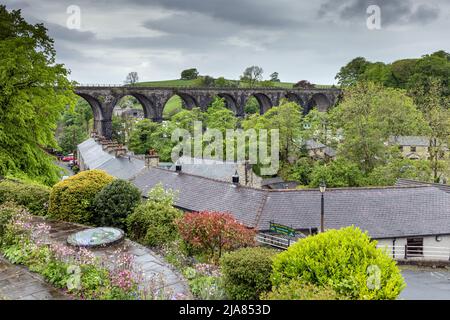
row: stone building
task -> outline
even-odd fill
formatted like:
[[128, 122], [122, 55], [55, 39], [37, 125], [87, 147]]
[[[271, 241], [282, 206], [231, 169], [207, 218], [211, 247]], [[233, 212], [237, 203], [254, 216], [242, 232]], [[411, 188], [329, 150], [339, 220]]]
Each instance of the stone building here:
[[[390, 145], [398, 145], [400, 151], [403, 157], [408, 159], [415, 160], [425, 160], [429, 159], [430, 155], [430, 139], [425, 136], [390, 136], [388, 143]], [[445, 145], [443, 152], [439, 157], [443, 159], [449, 155], [448, 149]]]

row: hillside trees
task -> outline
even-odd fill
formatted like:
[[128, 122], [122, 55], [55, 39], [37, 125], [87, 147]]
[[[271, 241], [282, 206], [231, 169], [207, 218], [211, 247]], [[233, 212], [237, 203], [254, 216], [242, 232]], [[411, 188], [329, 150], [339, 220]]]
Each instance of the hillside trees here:
[[57, 122], [66, 105], [74, 104], [74, 95], [71, 89], [71, 84], [67, 78], [69, 71], [61, 64], [55, 63], [55, 51], [52, 39], [47, 35], [47, 31], [43, 24], [29, 24], [21, 16], [20, 10], [8, 11], [5, 6], [0, 5], [0, 19], [1, 23], [0, 36], [0, 175], [7, 175], [26, 176], [49, 185], [55, 183], [59, 177], [59, 169], [52, 163], [52, 158], [47, 155], [44, 148], [57, 146], [54, 136]]

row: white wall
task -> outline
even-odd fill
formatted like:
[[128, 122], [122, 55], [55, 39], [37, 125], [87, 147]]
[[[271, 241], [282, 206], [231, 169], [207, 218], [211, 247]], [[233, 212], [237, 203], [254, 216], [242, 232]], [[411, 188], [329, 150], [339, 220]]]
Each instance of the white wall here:
[[[408, 257], [408, 259], [415, 260], [441, 260], [448, 261], [450, 256], [450, 235], [441, 235], [441, 241], [436, 241], [436, 236], [423, 236], [423, 257]], [[381, 248], [387, 248], [387, 253], [391, 256], [396, 259], [404, 259], [404, 248], [407, 242], [406, 238], [396, 238], [395, 245], [395, 256], [393, 256], [393, 238], [389, 239], [375, 239], [378, 243], [377, 246]]]

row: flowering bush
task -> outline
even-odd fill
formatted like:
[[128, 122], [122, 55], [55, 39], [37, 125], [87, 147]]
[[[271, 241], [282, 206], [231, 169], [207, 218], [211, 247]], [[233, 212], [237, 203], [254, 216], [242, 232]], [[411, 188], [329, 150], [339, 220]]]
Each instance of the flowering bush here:
[[220, 271], [218, 267], [210, 264], [199, 263], [191, 267], [185, 268], [183, 272], [184, 276], [188, 279], [189, 285], [194, 296], [199, 299], [204, 300], [221, 300], [226, 298], [225, 292], [223, 287], [223, 283]]
[[220, 257], [223, 251], [236, 249], [240, 247], [251, 246], [255, 245], [255, 231], [246, 227], [240, 223], [229, 213], [204, 211], [202, 212], [186, 213], [183, 217], [177, 220], [178, 229], [183, 240], [193, 247], [201, 251], [209, 254], [210, 258], [217, 261]]
[[60, 220], [94, 225], [95, 220], [92, 214], [92, 207], [95, 196], [108, 184], [112, 182], [114, 178], [103, 171], [99, 170], [87, 170], [60, 182], [53, 187], [50, 196], [49, 211], [48, 213], [49, 217]]

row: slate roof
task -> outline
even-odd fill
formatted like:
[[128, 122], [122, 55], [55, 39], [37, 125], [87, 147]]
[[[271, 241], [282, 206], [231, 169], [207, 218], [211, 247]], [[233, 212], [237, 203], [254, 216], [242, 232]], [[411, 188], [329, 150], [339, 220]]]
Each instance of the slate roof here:
[[447, 193], [450, 193], [450, 185], [446, 184], [434, 183], [425, 182], [409, 179], [398, 179], [396, 183], [396, 186], [417, 186], [419, 185], [424, 186], [424, 185], [428, 186], [432, 186], [441, 190]]
[[428, 147], [429, 145], [429, 138], [425, 136], [392, 136], [390, 137], [389, 138], [389, 142], [392, 144], [397, 144], [401, 146], [421, 146]]
[[[146, 195], [151, 188], [160, 182], [167, 188], [179, 191], [178, 198], [175, 202], [176, 206], [190, 211], [211, 210], [231, 212], [238, 220], [250, 227], [254, 227], [261, 231], [268, 231], [270, 220], [299, 229], [320, 228], [320, 192], [316, 190], [264, 190], [234, 185], [230, 183], [185, 173], [178, 173], [158, 168], [147, 168], [130, 180]], [[450, 195], [432, 186], [417, 186], [374, 188], [355, 188], [327, 189], [325, 196], [325, 228], [338, 228], [354, 225], [368, 231], [372, 238], [386, 238], [421, 235], [450, 234]]]
[[178, 195], [175, 204], [176, 206], [189, 211], [199, 211], [206, 210], [230, 212], [240, 221], [246, 225], [252, 227], [256, 226], [257, 213], [264, 200], [266, 194], [263, 190], [237, 186], [230, 183], [184, 173], [180, 173], [158, 168], [146, 168], [131, 180], [141, 191], [144, 197], [148, 194], [148, 191], [161, 181], [164, 187], [178, 191]]
[[[183, 172], [195, 175], [197, 175], [213, 179], [217, 179], [225, 181], [231, 181], [232, 177], [235, 173], [238, 168], [238, 163], [234, 162], [217, 161], [209, 159], [204, 159], [194, 158], [183, 156], [176, 161], [183, 166], [182, 167]], [[170, 169], [175, 172], [175, 164], [173, 164]]]
[[121, 179], [129, 179], [135, 175], [144, 168], [145, 162], [142, 160], [127, 156], [117, 157], [103, 150], [102, 146], [96, 142], [93, 138], [90, 138], [78, 145], [78, 151], [86, 167], [90, 169], [97, 169], [106, 171], [109, 174]]

